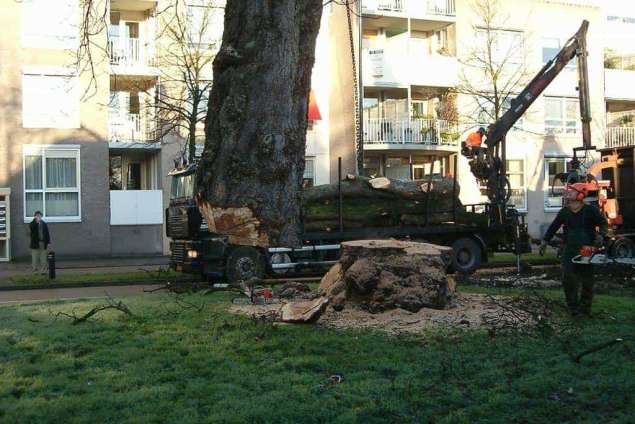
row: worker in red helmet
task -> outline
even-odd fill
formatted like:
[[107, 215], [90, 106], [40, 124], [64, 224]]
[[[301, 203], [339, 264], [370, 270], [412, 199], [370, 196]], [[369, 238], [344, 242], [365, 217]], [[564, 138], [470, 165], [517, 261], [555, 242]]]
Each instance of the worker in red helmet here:
[[558, 213], [556, 217], [547, 230], [541, 243], [540, 254], [544, 255], [548, 243], [559, 229], [563, 226], [564, 246], [562, 254], [562, 282], [567, 305], [572, 315], [578, 315], [583, 314], [589, 316], [591, 311], [593, 292], [593, 267], [589, 265], [574, 264], [571, 259], [580, 254], [581, 246], [601, 245], [607, 233], [608, 227], [606, 219], [602, 213], [595, 207], [584, 203], [584, 199], [587, 193], [584, 183], [568, 184], [563, 196], [563, 207]]

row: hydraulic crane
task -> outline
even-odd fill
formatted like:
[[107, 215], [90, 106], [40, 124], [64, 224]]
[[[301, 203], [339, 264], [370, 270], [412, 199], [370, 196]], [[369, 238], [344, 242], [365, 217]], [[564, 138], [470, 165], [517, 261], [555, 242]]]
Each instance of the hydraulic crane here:
[[504, 220], [506, 206], [511, 194], [510, 184], [505, 174], [504, 161], [501, 157], [501, 147], [508, 132], [534, 102], [562, 71], [568, 63], [577, 58], [579, 104], [582, 124], [582, 146], [574, 149], [573, 159], [569, 165], [569, 175], [574, 175], [580, 168], [577, 152], [592, 150], [590, 125], [591, 119], [589, 96], [586, 38], [589, 22], [584, 20], [576, 34], [570, 38], [558, 54], [543, 67], [517, 97], [511, 101], [511, 107], [495, 122], [488, 127], [486, 134], [484, 154], [474, 155], [469, 153], [471, 170], [475, 177], [487, 187], [487, 193], [495, 220]]

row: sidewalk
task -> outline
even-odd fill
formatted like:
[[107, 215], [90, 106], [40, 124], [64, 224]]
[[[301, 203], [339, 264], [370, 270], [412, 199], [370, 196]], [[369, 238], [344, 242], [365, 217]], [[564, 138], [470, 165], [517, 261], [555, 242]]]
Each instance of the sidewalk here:
[[[150, 257], [132, 257], [110, 258], [63, 259], [56, 261], [56, 275], [73, 274], [99, 274], [118, 273], [135, 272], [143, 270], [151, 271], [166, 267], [169, 263], [169, 257], [165, 256], [154, 256]], [[0, 263], [0, 285], [6, 285], [11, 284], [11, 278], [31, 274], [31, 266], [30, 262], [24, 261], [15, 261], [17, 262]]]

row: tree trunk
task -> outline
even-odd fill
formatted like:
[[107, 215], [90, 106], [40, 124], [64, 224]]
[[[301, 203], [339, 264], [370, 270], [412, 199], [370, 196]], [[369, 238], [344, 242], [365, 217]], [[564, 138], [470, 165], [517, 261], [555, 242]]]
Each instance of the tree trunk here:
[[214, 82], [210, 97], [206, 125], [206, 145], [197, 173], [198, 203], [211, 231], [227, 235], [231, 243], [261, 246], [274, 245], [297, 246], [299, 242], [302, 180], [304, 164], [308, 101], [316, 40], [322, 12], [322, 0], [228, 0], [225, 9], [225, 20], [222, 46], [214, 61]]

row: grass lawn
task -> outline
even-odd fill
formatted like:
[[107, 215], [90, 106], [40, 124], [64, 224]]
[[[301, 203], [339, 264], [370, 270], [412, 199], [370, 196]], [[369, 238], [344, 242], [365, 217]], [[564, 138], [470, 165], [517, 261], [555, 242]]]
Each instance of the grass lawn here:
[[[200, 312], [193, 308], [180, 310], [167, 295], [155, 294], [123, 299], [137, 317], [132, 319], [113, 311], [103, 312], [84, 324], [72, 325], [67, 318], [53, 318], [58, 311], [83, 313], [101, 301], [88, 301], [0, 307], [0, 423], [145, 422], [284, 422], [291, 423], [360, 422], [511, 423], [599, 422], [635, 423], [635, 301], [631, 290], [628, 296], [598, 295], [596, 302], [597, 318], [581, 321], [581, 335], [572, 342], [576, 352], [620, 336], [628, 342], [587, 356], [577, 365], [564, 352], [556, 339], [513, 336], [490, 337], [483, 331], [440, 330], [420, 336], [393, 337], [366, 331], [334, 331], [312, 326], [277, 326], [224, 312], [231, 294], [188, 295], [187, 301], [203, 306]], [[333, 375], [343, 376], [339, 384], [329, 378]]]
[[19, 285], [33, 285], [41, 284], [43, 285], [53, 283], [57, 284], [72, 283], [88, 283], [130, 281], [139, 281], [162, 280], [171, 281], [181, 279], [192, 279], [190, 275], [184, 274], [171, 270], [153, 271], [149, 272], [141, 271], [110, 273], [90, 273], [74, 274], [58, 273], [55, 280], [48, 279], [48, 276], [38, 275], [24, 275], [14, 276], [9, 279], [12, 284]]

